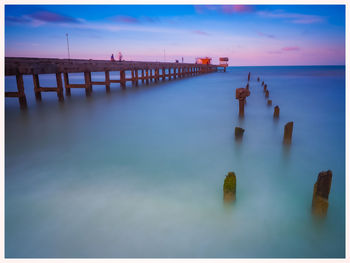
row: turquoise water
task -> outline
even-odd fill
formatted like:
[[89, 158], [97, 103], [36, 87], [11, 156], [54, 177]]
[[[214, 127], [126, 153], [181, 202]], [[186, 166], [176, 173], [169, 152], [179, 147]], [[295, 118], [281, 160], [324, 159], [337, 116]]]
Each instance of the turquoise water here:
[[[28, 112], [21, 112], [16, 99], [6, 98], [5, 107], [5, 257], [98, 257], [213, 257], [217, 258], [330, 257], [345, 257], [345, 67], [230, 67], [226, 73], [214, 73], [195, 77], [121, 90], [117, 84], [111, 85], [111, 93], [107, 96], [103, 86], [95, 86], [92, 98], [86, 98], [83, 90], [72, 89], [72, 97], [59, 104], [55, 94], [44, 94], [42, 103], [35, 103], [31, 76], [24, 77], [29, 107]], [[327, 218], [322, 222], [315, 221], [311, 214], [313, 186], [319, 172], [328, 169], [334, 171]], [[224, 206], [222, 189], [225, 176], [229, 171], [235, 171], [237, 178], [237, 201], [232, 207]], [[252, 74], [251, 94], [247, 101], [244, 120], [238, 119], [238, 102], [235, 98], [235, 89], [245, 86], [249, 70]], [[284, 124], [295, 121], [292, 146], [286, 149], [282, 144]], [[273, 106], [268, 108], [261, 86], [256, 80], [258, 76], [267, 83]], [[234, 126], [242, 126], [245, 130], [243, 141], [239, 144], [234, 141]], [[55, 76], [44, 75], [39, 77], [43, 86], [54, 86]], [[6, 90], [14, 90], [16, 81], [12, 78], [6, 78]], [[280, 120], [273, 121], [273, 107], [277, 104], [280, 108]], [[77, 83], [83, 83], [83, 75], [76, 74], [70, 78]], [[103, 80], [104, 74], [95, 73], [93, 80]]]

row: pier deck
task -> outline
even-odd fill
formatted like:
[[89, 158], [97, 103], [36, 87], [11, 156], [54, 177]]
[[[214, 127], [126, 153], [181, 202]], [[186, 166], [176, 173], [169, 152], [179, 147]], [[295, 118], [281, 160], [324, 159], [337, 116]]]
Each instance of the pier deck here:
[[[33, 83], [36, 100], [41, 101], [41, 92], [56, 92], [59, 101], [64, 101], [64, 96], [63, 89], [65, 89], [65, 96], [71, 96], [70, 88], [81, 88], [85, 89], [86, 96], [91, 96], [93, 85], [104, 85], [106, 88], [106, 92], [110, 92], [110, 83], [119, 83], [121, 88], [125, 90], [127, 81], [131, 81], [133, 86], [137, 87], [140, 81], [147, 84], [151, 81], [157, 82], [161, 80], [180, 78], [217, 71], [217, 65], [208, 65], [189, 63], [144, 62], [132, 61], [120, 61], [69, 59], [36, 58], [5, 57], [5, 76], [16, 76], [17, 86], [17, 92], [5, 92], [5, 97], [17, 97], [21, 108], [26, 110], [27, 106], [26, 96], [24, 90], [23, 75], [33, 75]], [[56, 79], [57, 87], [40, 87], [39, 74], [56, 74]], [[69, 79], [69, 73], [84, 73], [84, 83], [80, 84], [70, 84]], [[105, 72], [105, 81], [92, 81], [91, 76], [91, 72]], [[110, 79], [110, 72], [119, 71], [120, 79]], [[131, 74], [131, 78], [126, 78], [126, 74], [129, 70]]]

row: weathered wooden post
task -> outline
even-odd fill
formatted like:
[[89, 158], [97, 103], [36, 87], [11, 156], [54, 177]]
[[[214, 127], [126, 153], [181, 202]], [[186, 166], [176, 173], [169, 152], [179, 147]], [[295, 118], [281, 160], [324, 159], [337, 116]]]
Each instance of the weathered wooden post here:
[[110, 93], [110, 75], [109, 71], [105, 71], [105, 80], [106, 86], [105, 84], [106, 88], [106, 93]]
[[131, 73], [131, 78], [132, 86], [135, 86], [135, 72], [132, 68]]
[[260, 78], [258, 77], [257, 76], [257, 81], [260, 82]]
[[272, 105], [272, 100], [269, 99], [267, 102], [267, 105], [270, 106]]
[[125, 89], [126, 87], [125, 72], [126, 71], [122, 70], [120, 72], [120, 85], [122, 89]]
[[274, 107], [274, 112], [273, 117], [275, 118], [279, 118], [279, 114], [280, 110], [278, 105]]
[[239, 116], [242, 117], [244, 116], [244, 106], [246, 98], [247, 97], [251, 94], [250, 93], [249, 89], [241, 88], [237, 88], [236, 91], [236, 99], [240, 100], [239, 101]]
[[248, 76], [248, 83], [250, 81], [250, 77], [251, 73], [249, 71]]
[[265, 83], [264, 87], [264, 91], [265, 93], [267, 89], [267, 85]]
[[284, 138], [283, 140], [284, 144], [288, 144], [287, 145], [291, 144], [292, 139], [293, 127], [293, 122], [289, 122], [285, 125], [284, 130]]
[[66, 96], [71, 96], [71, 89], [69, 87], [69, 77], [68, 72], [64, 72], [63, 74], [64, 78], [65, 92]]
[[265, 93], [265, 98], [269, 98], [269, 90], [266, 90]]
[[223, 196], [224, 202], [229, 203], [233, 203], [236, 199], [236, 176], [234, 172], [229, 172], [226, 177], [224, 181], [223, 190]]
[[262, 85], [263, 87], [265, 83], [263, 82], [265, 81], [262, 81]]
[[22, 109], [26, 109], [27, 107], [27, 103], [25, 94], [24, 90], [23, 75], [21, 74], [17, 74], [16, 77], [17, 86], [18, 94], [18, 98], [21, 110]]
[[166, 77], [165, 70], [165, 68], [162, 68], [162, 81], [165, 81]]
[[239, 127], [235, 127], [235, 137], [236, 141], [242, 141], [244, 132], [245, 131], [244, 129]]
[[323, 171], [318, 174], [318, 178], [314, 186], [312, 204], [312, 214], [322, 218], [326, 216], [327, 215], [328, 207], [328, 197], [330, 192], [332, 180], [332, 171], [328, 170], [329, 171]]
[[145, 79], [144, 80], [145, 76], [144, 73], [144, 69], [142, 69], [142, 74], [141, 72], [142, 76], [142, 83], [144, 83]]
[[[61, 73], [56, 73], [57, 90], [57, 95], [60, 102], [64, 101], [63, 88], [62, 77]], [[91, 78], [90, 81], [91, 83]]]
[[37, 101], [41, 101], [42, 99], [41, 93], [40, 90], [40, 86], [38, 74], [33, 74], [33, 81], [34, 87], [35, 97]]
[[139, 77], [139, 70], [137, 69], [135, 69], [135, 86], [138, 87]]

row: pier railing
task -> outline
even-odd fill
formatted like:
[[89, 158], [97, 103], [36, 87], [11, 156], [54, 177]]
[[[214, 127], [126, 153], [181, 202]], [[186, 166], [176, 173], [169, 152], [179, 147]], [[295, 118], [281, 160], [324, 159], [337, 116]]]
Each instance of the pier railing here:
[[[131, 82], [133, 86], [138, 86], [139, 82], [148, 84], [152, 81], [156, 82], [173, 79], [180, 78], [217, 71], [217, 65], [208, 65], [189, 63], [144, 62], [132, 61], [117, 61], [95, 60], [71, 59], [35, 58], [5, 57], [5, 76], [16, 76], [17, 88], [17, 92], [5, 92], [5, 97], [17, 97], [21, 108], [23, 109], [27, 108], [27, 104], [23, 80], [23, 75], [33, 75], [33, 83], [36, 100], [41, 100], [41, 92], [56, 92], [58, 97], [59, 101], [64, 101], [63, 89], [65, 89], [65, 95], [70, 97], [71, 93], [70, 88], [81, 88], [85, 89], [86, 96], [90, 96], [92, 92], [92, 85], [104, 85], [106, 88], [106, 92], [110, 92], [110, 87], [111, 83], [119, 83], [121, 88], [125, 90], [127, 81]], [[56, 74], [56, 79], [57, 87], [44, 87], [40, 86], [39, 77], [40, 74]], [[80, 84], [71, 84], [69, 81], [69, 73], [84, 73], [84, 83]], [[105, 81], [92, 81], [91, 72], [105, 72]], [[119, 72], [121, 78], [117, 79], [110, 79], [110, 72]], [[132, 76], [127, 79], [126, 74], [129, 70]], [[64, 82], [61, 80], [63, 75]]]

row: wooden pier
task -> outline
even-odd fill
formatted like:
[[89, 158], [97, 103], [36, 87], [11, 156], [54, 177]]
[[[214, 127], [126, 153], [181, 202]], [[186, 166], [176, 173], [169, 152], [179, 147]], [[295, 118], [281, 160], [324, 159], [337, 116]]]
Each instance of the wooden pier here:
[[[153, 81], [155, 82], [198, 75], [217, 71], [217, 65], [209, 65], [189, 63], [167, 63], [157, 62], [117, 61], [95, 60], [69, 59], [37, 58], [5, 57], [5, 76], [16, 76], [17, 88], [17, 92], [5, 92], [5, 97], [14, 97], [18, 99], [21, 109], [27, 109], [27, 104], [26, 95], [24, 90], [23, 75], [32, 75], [35, 96], [36, 100], [41, 101], [41, 92], [56, 92], [59, 101], [64, 101], [64, 88], [65, 90], [65, 96], [71, 96], [71, 88], [80, 88], [85, 89], [86, 96], [91, 96], [93, 89], [93, 85], [102, 85], [106, 87], [106, 92], [110, 92], [110, 87], [111, 83], [119, 83], [122, 89], [126, 89], [126, 83], [130, 81], [133, 87], [137, 87], [140, 82], [148, 84]], [[40, 74], [55, 74], [57, 87], [41, 87], [39, 79]], [[84, 83], [78, 84], [71, 84], [69, 80], [69, 73], [84, 73]], [[105, 72], [105, 81], [92, 81], [91, 72]], [[119, 72], [121, 78], [117, 79], [110, 79], [110, 72]], [[126, 72], [131, 72], [131, 78], [126, 78]], [[62, 83], [62, 74], [64, 80]]]

